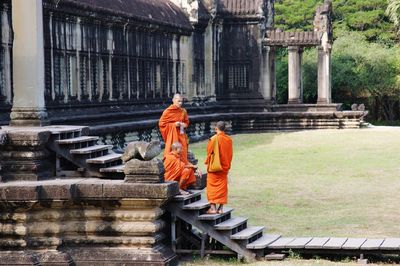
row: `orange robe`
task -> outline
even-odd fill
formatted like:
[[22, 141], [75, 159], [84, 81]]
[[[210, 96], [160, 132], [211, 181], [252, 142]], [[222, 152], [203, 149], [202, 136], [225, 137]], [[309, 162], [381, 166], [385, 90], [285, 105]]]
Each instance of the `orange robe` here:
[[209, 140], [207, 147], [207, 156], [205, 164], [209, 165], [208, 164], [210, 161], [210, 157], [213, 150], [215, 138], [218, 138], [218, 142], [220, 158], [221, 165], [223, 170], [219, 172], [207, 173], [207, 197], [209, 202], [213, 204], [227, 204], [228, 188], [228, 173], [231, 167], [231, 164], [233, 153], [232, 139], [224, 133], [222, 132], [216, 135]]
[[159, 121], [159, 128], [162, 136], [165, 143], [164, 158], [170, 153], [171, 149], [171, 145], [175, 142], [180, 142], [182, 145], [181, 160], [186, 164], [188, 164], [188, 158], [187, 160], [188, 150], [188, 138], [186, 133], [182, 134], [180, 132], [180, 128], [175, 125], [176, 122], [184, 122], [188, 127], [189, 121], [187, 111], [183, 108], [176, 107], [175, 105], [172, 105], [166, 109], [163, 113]]
[[194, 174], [194, 168], [186, 167], [185, 163], [181, 161], [179, 154], [175, 152], [170, 152], [164, 159], [164, 164], [165, 172], [164, 177], [165, 181], [177, 181], [181, 189], [187, 189], [187, 187], [196, 182], [196, 178]]

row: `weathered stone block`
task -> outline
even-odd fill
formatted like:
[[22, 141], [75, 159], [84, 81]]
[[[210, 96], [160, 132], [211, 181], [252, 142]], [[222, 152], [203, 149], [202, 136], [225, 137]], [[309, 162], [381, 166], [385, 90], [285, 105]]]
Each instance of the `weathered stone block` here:
[[6, 133], [7, 137], [5, 144], [0, 151], [0, 163], [2, 166], [2, 182], [25, 180], [34, 181], [48, 179], [53, 177], [54, 165], [50, 158], [50, 154], [45, 147], [50, 136], [50, 131], [42, 128], [27, 128], [3, 127], [2, 131]]
[[58, 179], [56, 181], [38, 186], [38, 195], [40, 200], [60, 200], [71, 199], [73, 195], [73, 190], [74, 184], [57, 184]]
[[104, 184], [103, 189], [103, 196], [106, 198], [121, 198], [132, 197], [133, 194], [137, 198], [156, 199], [165, 198], [169, 198], [178, 194], [179, 192], [179, 188], [177, 182], [172, 183], [150, 184], [125, 183]]
[[38, 258], [34, 252], [30, 251], [0, 251], [0, 255], [1, 259], [0, 261], [0, 265], [40, 265], [39, 259]]
[[149, 161], [143, 161], [136, 159], [132, 159], [125, 164], [124, 172], [125, 176], [125, 182], [134, 183], [158, 183], [163, 182], [163, 178], [165, 170], [164, 169], [163, 163], [160, 159], [156, 158]]
[[198, 190], [202, 190], [206, 187], [207, 183], [207, 173], [205, 173], [200, 176], [196, 176], [196, 182], [193, 188], [194, 189]]
[[[135, 184], [125, 183], [120, 180], [105, 180], [89, 178], [85, 179], [40, 181], [36, 182], [17, 182], [0, 184], [0, 233], [1, 259], [0, 264], [13, 265], [164, 265], [176, 265], [176, 256], [169, 248], [164, 245], [166, 222], [162, 219], [164, 213], [163, 206], [170, 198], [178, 193], [177, 183], [148, 184]], [[94, 195], [92, 189], [97, 192]]]
[[7, 186], [3, 184], [0, 184], [0, 197], [2, 201], [34, 201], [38, 199], [38, 192], [37, 185], [33, 184], [28, 184], [25, 182], [17, 182], [10, 186]]
[[78, 183], [73, 187], [75, 188], [74, 193], [74, 198], [97, 198], [102, 196], [103, 194], [103, 185], [100, 183], [86, 182], [88, 183], [83, 182], [82, 183]]
[[8, 140], [6, 144], [16, 146], [24, 146], [28, 147], [37, 146], [44, 146], [46, 145], [51, 134], [51, 132], [45, 128], [37, 127], [26, 128], [16, 127], [1, 127], [7, 134], [7, 138]]

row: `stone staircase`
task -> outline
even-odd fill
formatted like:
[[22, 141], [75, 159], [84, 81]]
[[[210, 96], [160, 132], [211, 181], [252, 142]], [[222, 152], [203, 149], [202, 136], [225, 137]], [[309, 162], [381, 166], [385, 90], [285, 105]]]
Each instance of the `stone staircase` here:
[[[172, 235], [171, 239], [176, 251], [180, 252], [175, 248], [179, 241], [176, 235], [177, 230], [174, 222], [177, 217], [186, 223], [196, 228], [213, 239], [217, 241], [238, 255], [238, 257], [242, 257], [249, 261], [264, 257], [266, 252], [266, 248], [281, 237], [280, 235], [271, 235], [262, 233], [265, 228], [261, 226], [249, 226], [247, 218], [232, 216], [233, 208], [224, 207], [224, 214], [205, 214], [211, 204], [201, 198], [201, 191], [191, 191], [194, 193], [186, 196], [180, 195], [176, 196], [167, 206], [167, 210], [171, 213], [172, 219], [172, 227], [171, 229]], [[201, 254], [204, 254], [204, 243], [201, 244]]]
[[[121, 154], [114, 153], [111, 149], [113, 145], [102, 145], [98, 144], [99, 137], [95, 136], [88, 136], [89, 128], [80, 126], [49, 126], [48, 128], [51, 132], [51, 136], [47, 146], [50, 150], [56, 153], [57, 157], [56, 167], [57, 169], [57, 176], [72, 176], [77, 175], [81, 176], [120, 179], [124, 179], [124, 167], [121, 158]], [[73, 165], [75, 169], [71, 170], [67, 170], [63, 169], [63, 160], [68, 162]]]

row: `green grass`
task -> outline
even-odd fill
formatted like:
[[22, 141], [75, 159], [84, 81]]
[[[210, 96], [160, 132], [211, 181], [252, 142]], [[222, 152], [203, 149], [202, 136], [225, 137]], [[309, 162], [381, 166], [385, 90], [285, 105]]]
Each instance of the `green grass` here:
[[[400, 213], [399, 209], [400, 195], [400, 130], [393, 128], [374, 128], [376, 129], [308, 131], [289, 133], [271, 133], [234, 135], [234, 157], [229, 178], [229, 205], [235, 208], [234, 215], [249, 217], [249, 224], [266, 226], [268, 233], [277, 233], [287, 236], [305, 236], [388, 237], [400, 237]], [[196, 154], [200, 163], [204, 161], [206, 142], [191, 145], [191, 150]]]

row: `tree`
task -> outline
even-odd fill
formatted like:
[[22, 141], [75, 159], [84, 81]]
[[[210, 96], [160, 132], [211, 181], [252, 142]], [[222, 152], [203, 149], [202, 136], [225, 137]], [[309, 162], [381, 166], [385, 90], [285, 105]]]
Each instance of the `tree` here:
[[[341, 30], [361, 32], [369, 42], [378, 42], [390, 46], [394, 45], [397, 39], [396, 33], [396, 29], [385, 12], [388, 6], [387, 0], [333, 0], [333, 8], [334, 30]], [[275, 9], [276, 13], [275, 20], [275, 27], [287, 30], [312, 30], [313, 26], [313, 20], [317, 6], [322, 4], [324, 0], [277, 0], [275, 4]], [[400, 0], [388, 0], [398, 2]]]
[[[392, 121], [400, 118], [397, 112], [396, 105], [398, 105], [400, 100], [400, 50], [397, 46], [392, 47], [388, 47], [382, 44], [368, 42], [366, 38], [362, 33], [358, 32], [339, 31], [337, 38], [333, 46], [332, 63], [332, 74], [333, 102], [340, 102], [349, 107], [353, 103], [357, 102], [366, 104], [371, 113], [370, 118], [377, 120], [383, 119], [388, 121]], [[315, 48], [305, 50], [303, 57], [303, 66], [304, 103], [315, 103], [317, 96], [317, 52]], [[281, 52], [278, 56], [276, 71], [277, 71], [277, 99], [279, 103], [287, 103], [288, 80], [287, 53]]]

